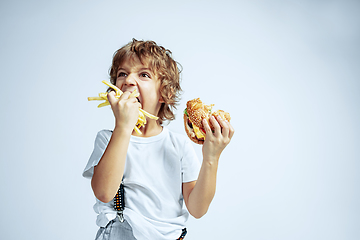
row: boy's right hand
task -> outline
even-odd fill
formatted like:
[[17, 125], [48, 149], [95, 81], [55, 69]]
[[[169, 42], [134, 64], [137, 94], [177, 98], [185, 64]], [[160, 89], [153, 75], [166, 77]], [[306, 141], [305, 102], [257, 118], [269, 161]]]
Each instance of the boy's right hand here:
[[110, 91], [107, 96], [113, 112], [115, 119], [115, 128], [120, 128], [124, 130], [131, 132], [129, 133], [131, 134], [138, 120], [139, 114], [139, 108], [141, 108], [141, 104], [139, 103], [135, 97], [133, 97], [129, 98], [129, 97], [131, 93], [127, 91], [122, 94], [119, 99], [115, 99], [115, 91]]

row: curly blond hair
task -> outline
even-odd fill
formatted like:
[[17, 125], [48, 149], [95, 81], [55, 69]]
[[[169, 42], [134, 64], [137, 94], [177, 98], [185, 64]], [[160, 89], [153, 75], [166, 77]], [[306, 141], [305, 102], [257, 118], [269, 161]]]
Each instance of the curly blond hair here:
[[[181, 65], [172, 58], [172, 52], [164, 47], [158, 45], [153, 41], [145, 41], [133, 39], [133, 40], [115, 52], [113, 56], [112, 65], [109, 71], [110, 79], [112, 84], [116, 85], [117, 73], [119, 67], [125, 59], [137, 56], [141, 63], [148, 67], [160, 81], [160, 93], [164, 103], [162, 103], [158, 114], [159, 119], [158, 120], [161, 125], [164, 120], [174, 120], [175, 116], [174, 111], [180, 100], [180, 95], [182, 91], [180, 84]], [[110, 87], [107, 91], [111, 91]]]

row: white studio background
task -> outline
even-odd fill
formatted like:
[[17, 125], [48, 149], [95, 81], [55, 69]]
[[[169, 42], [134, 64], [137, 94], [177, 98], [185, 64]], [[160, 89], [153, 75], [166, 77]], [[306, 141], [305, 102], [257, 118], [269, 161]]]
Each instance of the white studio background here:
[[[93, 209], [94, 199], [89, 180], [82, 178], [81, 174], [91, 153], [97, 131], [113, 127], [113, 117], [110, 108], [96, 109], [98, 103], [86, 101], [88, 96], [94, 96], [107, 88], [100, 81], [107, 80], [113, 52], [134, 38], [154, 41], [172, 50], [174, 58], [183, 65], [182, 84], [184, 92], [177, 114], [177, 119], [169, 125], [170, 129], [183, 134], [182, 112], [187, 100], [198, 97], [207, 103], [230, 112], [236, 133], [231, 143], [224, 151], [219, 166], [217, 192], [208, 213], [201, 220], [189, 219], [187, 240], [212, 239], [277, 240], [360, 239], [360, 126], [360, 67], [360, 2], [347, 0], [205, 1], [16, 1], [0, 2], [1, 124], [0, 178], [1, 182], [1, 239], [94, 239], [97, 229]], [[201, 158], [201, 146], [193, 146]]]

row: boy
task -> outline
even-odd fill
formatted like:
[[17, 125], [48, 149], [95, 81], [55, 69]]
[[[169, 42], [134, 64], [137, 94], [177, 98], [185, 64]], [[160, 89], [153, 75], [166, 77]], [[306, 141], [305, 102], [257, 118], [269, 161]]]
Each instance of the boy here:
[[[119, 99], [115, 99], [115, 93], [109, 90], [108, 97], [115, 119], [115, 127], [113, 131], [105, 130], [100, 131], [95, 140], [94, 150], [84, 171], [83, 176], [91, 179], [91, 184], [96, 200], [94, 211], [98, 213], [97, 224], [100, 228], [95, 239], [182, 239], [186, 233], [185, 224], [189, 213], [196, 218], [200, 218], [206, 213], [215, 193], [217, 167], [220, 154], [232, 138], [234, 131], [230, 123], [219, 118], [209, 119], [215, 128], [214, 134], [205, 120], [206, 139], [202, 148], [203, 158], [201, 168], [194, 151], [187, 136], [173, 133], [161, 124], [165, 120], [173, 120], [175, 115], [172, 111], [177, 103], [181, 89], [179, 82], [179, 70], [176, 63], [171, 56], [171, 52], [151, 41], [139, 41], [134, 40], [115, 52], [110, 73], [111, 82], [124, 92]], [[147, 124], [141, 128], [142, 135], [139, 135], [133, 130], [138, 118], [139, 108], [159, 117], [159, 120], [147, 119]], [[119, 213], [114, 208], [114, 198], [122, 182], [125, 190], [125, 209]], [[141, 94], [138, 98], [128, 97], [135, 89]], [[187, 209], [183, 206], [184, 201]]]

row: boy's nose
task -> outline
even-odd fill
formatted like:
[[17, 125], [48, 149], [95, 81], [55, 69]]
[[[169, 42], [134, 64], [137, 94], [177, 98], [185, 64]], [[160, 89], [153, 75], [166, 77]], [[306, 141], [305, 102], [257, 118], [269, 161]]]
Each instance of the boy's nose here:
[[135, 77], [131, 74], [126, 78], [125, 83], [125, 85], [129, 86], [133, 86], [136, 85], [136, 81]]

